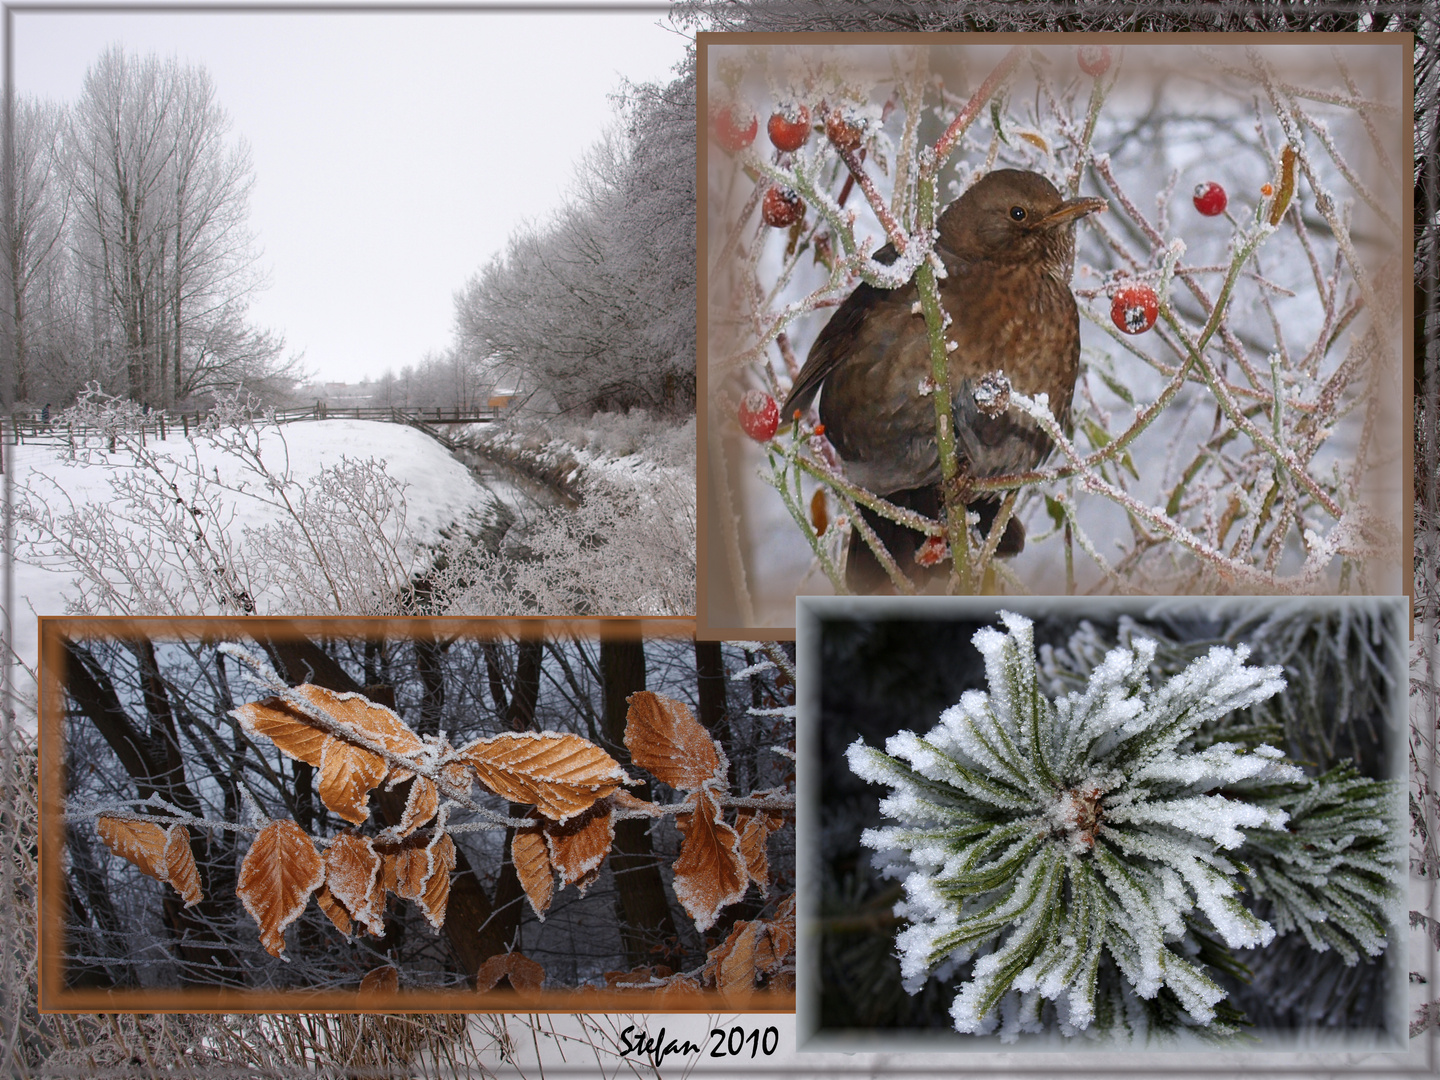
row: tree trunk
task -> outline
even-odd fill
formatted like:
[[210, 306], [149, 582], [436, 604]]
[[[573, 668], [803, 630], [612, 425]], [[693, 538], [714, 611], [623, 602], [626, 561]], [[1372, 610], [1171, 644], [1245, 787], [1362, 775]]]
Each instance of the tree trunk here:
[[[678, 935], [646, 821], [632, 820], [617, 823], [610, 861], [617, 891], [617, 904], [621, 935], [631, 968], [662, 963], [678, 968], [681, 958]], [[600, 654], [604, 704], [603, 721], [608, 748], [628, 766], [630, 759], [623, 742], [630, 694], [646, 689], [646, 662], [638, 624], [628, 624], [634, 635], [623, 640], [612, 637], [601, 639]], [[649, 782], [631, 792], [644, 800], [652, 797]]]
[[[201, 805], [186, 784], [167, 696], [158, 693], [144, 665], [154, 660], [153, 649], [147, 641], [137, 650], [146, 684], [143, 692], [150, 719], [150, 733], [142, 732], [128, 714], [107, 675], [82, 647], [64, 640], [66, 689], [73, 704], [90, 719], [118, 756], [142, 799], [155, 793], [178, 808], [199, 816]], [[214, 983], [213, 969], [239, 969], [229, 946], [210, 937], [213, 926], [227, 926], [234, 920], [234, 901], [217, 893], [213, 868], [227, 856], [228, 845], [218, 838], [213, 845], [198, 831], [191, 834], [191, 849], [202, 875], [203, 901], [193, 909], [186, 910], [173, 890], [166, 892], [164, 908], [167, 923], [175, 937], [180, 958], [182, 983]], [[191, 964], [211, 972], [201, 978], [192, 978], [186, 973]]]

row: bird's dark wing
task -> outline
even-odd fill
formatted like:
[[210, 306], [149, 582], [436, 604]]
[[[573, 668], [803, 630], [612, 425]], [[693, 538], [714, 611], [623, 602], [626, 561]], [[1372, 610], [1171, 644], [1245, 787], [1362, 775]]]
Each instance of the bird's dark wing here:
[[[858, 329], [870, 311], [883, 299], [892, 294], [890, 290], [878, 289], [862, 281], [837, 309], [818, 336], [781, 409], [782, 422], [788, 421], [795, 409], [806, 410], [827, 377], [848, 357]], [[887, 244], [873, 254], [872, 259], [886, 265], [893, 264], [899, 256], [894, 247]]]

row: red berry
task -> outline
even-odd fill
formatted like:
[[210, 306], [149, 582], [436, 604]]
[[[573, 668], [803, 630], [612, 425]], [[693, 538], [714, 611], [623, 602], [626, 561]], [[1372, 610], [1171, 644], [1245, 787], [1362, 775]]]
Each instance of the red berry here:
[[947, 541], [942, 537], [929, 535], [919, 548], [915, 551], [914, 556], [915, 562], [924, 567], [933, 567], [948, 557], [949, 551]]
[[1193, 201], [1196, 208], [1203, 216], [1218, 216], [1225, 210], [1228, 201], [1225, 189], [1216, 182], [1206, 182], [1197, 185], [1193, 192]]
[[752, 143], [758, 130], [758, 119], [750, 108], [738, 103], [723, 106], [716, 112], [712, 124], [715, 139], [726, 152], [734, 154]]
[[775, 434], [779, 425], [779, 408], [773, 397], [758, 389], [753, 389], [746, 392], [739, 408], [738, 419], [746, 434], [758, 442], [768, 442]]
[[1084, 73], [1093, 77], [1099, 77], [1109, 68], [1111, 61], [1111, 54], [1108, 46], [1100, 45], [1086, 45], [1079, 48], [1077, 57], [1079, 66]]
[[861, 120], [848, 110], [832, 110], [826, 114], [825, 123], [827, 137], [839, 150], [849, 150], [859, 146], [863, 135], [864, 124]]
[[805, 204], [794, 190], [776, 185], [769, 188], [764, 195], [762, 203], [762, 219], [767, 225], [778, 228], [788, 227], [803, 217], [805, 210]]
[[1122, 287], [1116, 291], [1112, 304], [1112, 320], [1119, 329], [1128, 334], [1137, 334], [1147, 331], [1154, 325], [1158, 312], [1158, 302], [1154, 289], [1147, 285], [1136, 284]]
[[777, 149], [787, 152], [795, 151], [807, 140], [810, 129], [810, 114], [808, 108], [802, 104], [783, 108], [773, 113], [768, 120], [767, 129], [770, 140]]

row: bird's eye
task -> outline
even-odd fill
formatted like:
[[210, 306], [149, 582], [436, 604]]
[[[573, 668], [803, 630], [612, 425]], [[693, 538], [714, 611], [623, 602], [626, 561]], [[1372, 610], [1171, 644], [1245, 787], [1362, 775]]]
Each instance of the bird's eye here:
[[1009, 213], [1011, 219], [1017, 222], [1025, 221], [1027, 213], [1024, 207], [1017, 205], [1011, 207]]

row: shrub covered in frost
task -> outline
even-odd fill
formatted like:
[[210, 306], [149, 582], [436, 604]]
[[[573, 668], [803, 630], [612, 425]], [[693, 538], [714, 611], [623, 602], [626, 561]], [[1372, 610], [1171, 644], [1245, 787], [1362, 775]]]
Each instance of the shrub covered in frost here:
[[[1398, 862], [1393, 783], [1363, 779], [1344, 766], [1313, 780], [1273, 746], [1205, 740], [1202, 727], [1283, 691], [1281, 668], [1248, 666], [1248, 648], [1215, 647], [1158, 687], [1150, 682], [1155, 643], [1143, 638], [1109, 652], [1082, 688], [1051, 701], [1040, 689], [1030, 619], [1002, 612], [1008, 635], [985, 627], [972, 639], [985, 658], [989, 692], [967, 691], [925, 737], [902, 730], [880, 752], [859, 740], [848, 749], [850, 767], [862, 778], [894, 788], [880, 809], [900, 824], [866, 831], [862, 839], [890, 875], [904, 878], [905, 899], [896, 910], [911, 924], [896, 938], [907, 988], [915, 992], [937, 968], [965, 974], [950, 1012], [957, 1031], [1015, 1039], [1022, 1030], [1131, 1036], [1189, 1026], [1220, 1037], [1235, 1032], [1245, 1017], [1227, 1004], [1215, 971], [1239, 969], [1225, 950], [1266, 946], [1280, 933], [1298, 929], [1315, 949], [1335, 948], [1349, 963], [1384, 950]], [[1264, 901], [1255, 911], [1240, 900], [1247, 889]]]

